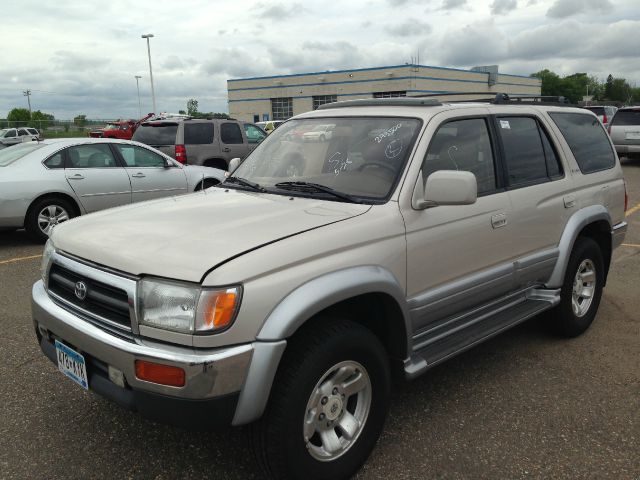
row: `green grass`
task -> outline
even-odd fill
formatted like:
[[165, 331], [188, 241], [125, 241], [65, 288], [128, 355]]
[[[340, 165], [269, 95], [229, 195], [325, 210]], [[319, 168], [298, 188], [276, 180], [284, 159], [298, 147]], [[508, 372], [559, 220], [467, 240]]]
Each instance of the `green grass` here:
[[69, 138], [88, 137], [88, 132], [83, 130], [55, 131], [50, 131], [46, 130], [42, 133], [45, 139], [56, 138]]

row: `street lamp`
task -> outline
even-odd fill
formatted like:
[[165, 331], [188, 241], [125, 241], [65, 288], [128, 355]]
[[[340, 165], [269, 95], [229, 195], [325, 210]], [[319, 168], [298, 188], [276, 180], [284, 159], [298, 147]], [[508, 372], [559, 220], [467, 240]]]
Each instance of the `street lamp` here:
[[139, 90], [139, 79], [143, 78], [142, 77], [137, 75], [135, 75], [137, 90], [138, 99], [139, 107], [139, 118], [142, 118], [141, 111], [140, 93]]
[[142, 38], [147, 40], [148, 54], [150, 74], [151, 89], [152, 95], [153, 111], [156, 115], [158, 113], [156, 109], [156, 104], [154, 87], [152, 69], [150, 51], [150, 46], [149, 39], [155, 36], [152, 34], [144, 34], [146, 35], [141, 35], [141, 39]]

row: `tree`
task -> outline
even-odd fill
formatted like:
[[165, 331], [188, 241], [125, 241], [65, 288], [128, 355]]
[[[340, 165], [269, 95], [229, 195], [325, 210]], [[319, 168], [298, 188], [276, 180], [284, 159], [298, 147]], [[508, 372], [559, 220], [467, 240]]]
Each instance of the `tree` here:
[[39, 129], [43, 130], [47, 128], [54, 119], [54, 116], [50, 114], [44, 113], [39, 110], [32, 112], [31, 117], [31, 121], [29, 122], [29, 126]]
[[186, 115], [186, 111], [184, 110], [179, 110], [178, 112], [179, 114]]
[[7, 120], [12, 123], [9, 124], [14, 127], [19, 126], [25, 126], [30, 121], [31, 117], [29, 110], [24, 108], [14, 108], [7, 114]]
[[195, 116], [198, 112], [198, 101], [192, 98], [188, 100], [187, 105], [187, 114], [191, 116]]
[[633, 93], [631, 87], [624, 78], [614, 78], [611, 84], [610, 93], [611, 94], [607, 97], [611, 100], [620, 102], [626, 104], [630, 104], [633, 100]]
[[86, 123], [86, 115], [82, 114], [75, 117], [74, 116], [73, 123], [78, 127], [84, 127]]
[[612, 91], [611, 91], [613, 84], [613, 77], [610, 73], [606, 78], [605, 93], [604, 91], [605, 98], [610, 99]]

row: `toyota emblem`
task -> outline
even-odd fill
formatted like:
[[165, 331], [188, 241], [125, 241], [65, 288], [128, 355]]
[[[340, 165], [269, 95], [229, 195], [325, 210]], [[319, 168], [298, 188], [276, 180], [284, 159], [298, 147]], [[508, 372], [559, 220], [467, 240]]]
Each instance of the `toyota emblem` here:
[[77, 281], [75, 285], [75, 293], [76, 297], [80, 300], [84, 300], [86, 298], [87, 292], [87, 287], [85, 283], [81, 281]]

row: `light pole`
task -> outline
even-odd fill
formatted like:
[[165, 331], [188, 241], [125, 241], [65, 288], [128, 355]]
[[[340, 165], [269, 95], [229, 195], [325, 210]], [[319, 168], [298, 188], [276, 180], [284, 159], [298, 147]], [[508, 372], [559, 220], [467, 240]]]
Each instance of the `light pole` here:
[[141, 111], [141, 106], [139, 88], [139, 79], [143, 78], [142, 77], [137, 75], [135, 75], [137, 90], [138, 99], [139, 107], [139, 118], [142, 118]]
[[150, 52], [150, 44], [149, 39], [155, 36], [152, 34], [144, 34], [146, 35], [141, 35], [141, 39], [142, 38], [147, 40], [148, 54], [149, 63], [150, 77], [152, 97], [153, 109], [154, 114], [157, 114], [156, 105], [154, 86], [153, 79], [151, 59]]

